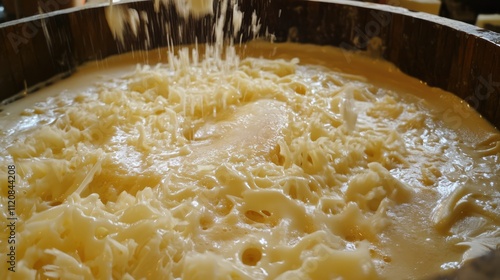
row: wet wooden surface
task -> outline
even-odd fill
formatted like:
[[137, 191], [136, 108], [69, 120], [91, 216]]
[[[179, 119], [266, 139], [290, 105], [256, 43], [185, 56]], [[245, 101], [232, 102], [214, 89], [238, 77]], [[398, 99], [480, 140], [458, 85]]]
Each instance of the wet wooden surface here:
[[[466, 100], [494, 125], [500, 128], [500, 34], [480, 29], [470, 25], [422, 13], [413, 12], [400, 8], [366, 3], [339, 0], [311, 1], [285, 0], [252, 0], [240, 1], [244, 16], [244, 23], [249, 24], [253, 10], [260, 11], [263, 34], [267, 30], [275, 35], [278, 42], [288, 40], [306, 43], [339, 46], [352, 51], [367, 51], [373, 38], [380, 38], [382, 43], [381, 56], [396, 65], [404, 72], [429, 84], [451, 92]], [[116, 53], [167, 46], [167, 38], [176, 44], [194, 43], [196, 36], [199, 43], [213, 41], [214, 16], [186, 20], [178, 16], [172, 7], [165, 8], [155, 14], [151, 0], [119, 4], [118, 6], [131, 8], [147, 13], [150, 21], [148, 26], [141, 22], [137, 37], [126, 36], [125, 45], [115, 41], [107, 24], [103, 6], [71, 9], [11, 22], [0, 25], [0, 101], [27, 89], [31, 91], [33, 87], [59, 74], [72, 72], [79, 65], [90, 60], [101, 59]], [[245, 30], [242, 34], [244, 40], [251, 38]], [[151, 40], [147, 45], [145, 39], [148, 33]], [[170, 32], [165, 25], [166, 21], [170, 23]], [[229, 10], [227, 21], [232, 17]]]

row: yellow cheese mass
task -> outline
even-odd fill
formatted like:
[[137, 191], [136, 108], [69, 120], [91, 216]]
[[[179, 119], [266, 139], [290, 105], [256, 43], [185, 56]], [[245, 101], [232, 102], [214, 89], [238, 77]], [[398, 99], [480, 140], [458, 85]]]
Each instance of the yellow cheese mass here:
[[[425, 86], [403, 75], [389, 64], [353, 56], [348, 64], [340, 51], [332, 48], [290, 44], [276, 45], [255, 42], [245, 47], [226, 51], [225, 58], [220, 60], [199, 48], [184, 48], [173, 54], [162, 50], [149, 53], [147, 58], [160, 64], [142, 65], [124, 75], [106, 76], [117, 69], [134, 64], [135, 59], [128, 55], [80, 68], [79, 74], [60, 83], [69, 88], [60, 95], [56, 88], [47, 88], [43, 94], [53, 95], [28, 106], [24, 103], [8, 105], [1, 114], [0, 161], [0, 204], [3, 221], [7, 219], [7, 165], [15, 165], [17, 170], [16, 205], [17, 224], [16, 247], [16, 273], [6, 273], [9, 279], [360, 279], [424, 277], [458, 267], [462, 261], [485, 252], [499, 243], [500, 134], [451, 95]], [[448, 107], [470, 113], [470, 119], [462, 118], [459, 127], [441, 117]], [[7, 229], [2, 229], [0, 239], [0, 262], [4, 268], [7, 260]]]

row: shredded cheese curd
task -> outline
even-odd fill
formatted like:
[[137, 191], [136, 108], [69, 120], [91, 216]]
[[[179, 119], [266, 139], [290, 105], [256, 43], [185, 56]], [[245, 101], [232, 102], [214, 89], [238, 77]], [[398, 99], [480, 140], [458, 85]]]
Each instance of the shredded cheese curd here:
[[[134, 72], [112, 79], [103, 79], [85, 90], [57, 95], [23, 109], [20, 115], [3, 111], [0, 122], [13, 124], [0, 137], [0, 167], [15, 163], [19, 174], [16, 206], [18, 229], [16, 243], [18, 261], [16, 272], [6, 275], [12, 279], [321, 279], [371, 279], [427, 276], [457, 266], [474, 252], [483, 252], [499, 243], [500, 134], [486, 125], [480, 136], [465, 139], [466, 124], [455, 130], [441, 120], [441, 112], [430, 99], [398, 92], [371, 80], [369, 70], [363, 75], [333, 69], [342, 65], [342, 53], [332, 48], [286, 44], [279, 47], [266, 43], [253, 43], [242, 49], [228, 48], [222, 61], [201, 48], [183, 48], [158, 65], [140, 65]], [[7, 181], [0, 181], [0, 207], [3, 220], [7, 218]], [[5, 264], [7, 230], [1, 230], [0, 263]], [[387, 66], [363, 60], [365, 64], [386, 74]], [[1, 168], [0, 178], [6, 178], [6, 168]], [[454, 99], [460, 109], [472, 111]]]

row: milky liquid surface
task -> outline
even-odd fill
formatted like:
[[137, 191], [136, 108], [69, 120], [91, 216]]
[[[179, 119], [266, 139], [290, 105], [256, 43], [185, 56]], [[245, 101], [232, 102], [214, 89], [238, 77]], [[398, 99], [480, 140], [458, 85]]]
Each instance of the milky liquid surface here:
[[[3, 166], [14, 163], [19, 173], [17, 204], [19, 275], [110, 277], [172, 277], [217, 279], [229, 275], [252, 279], [316, 279], [342, 277], [346, 279], [420, 278], [458, 267], [463, 260], [483, 253], [499, 243], [500, 133], [451, 93], [431, 88], [403, 74], [390, 64], [328, 47], [306, 45], [253, 42], [226, 54], [223, 62], [201, 46], [180, 51], [175, 56], [162, 49], [134, 55], [121, 55], [80, 67], [74, 75], [8, 106], [0, 115], [2, 131], [0, 157]], [[7, 182], [0, 182], [1, 194], [7, 194]], [[0, 262], [5, 263], [6, 252], [2, 251]], [[7, 196], [1, 195], [2, 204], [6, 205]]]

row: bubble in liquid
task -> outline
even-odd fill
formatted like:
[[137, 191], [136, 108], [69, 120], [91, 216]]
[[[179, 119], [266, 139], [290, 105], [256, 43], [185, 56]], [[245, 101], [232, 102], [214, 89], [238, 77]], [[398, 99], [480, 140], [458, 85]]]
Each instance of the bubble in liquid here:
[[253, 248], [248, 248], [243, 251], [242, 256], [242, 260], [243, 264], [251, 266], [255, 266], [260, 260], [262, 257], [262, 253], [260, 249], [251, 247]]

